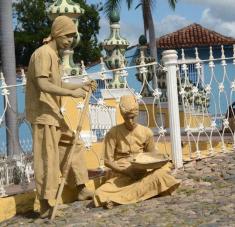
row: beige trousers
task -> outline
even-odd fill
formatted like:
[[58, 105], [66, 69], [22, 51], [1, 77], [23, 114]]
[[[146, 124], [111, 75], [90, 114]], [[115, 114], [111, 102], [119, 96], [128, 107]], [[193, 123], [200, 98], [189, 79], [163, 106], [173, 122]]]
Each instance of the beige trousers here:
[[173, 176], [169, 175], [165, 169], [158, 169], [153, 171], [146, 174], [145, 176], [138, 180], [132, 180], [131, 178], [121, 174], [118, 174], [117, 176], [110, 179], [104, 184], [99, 187], [95, 192], [93, 200], [96, 207], [104, 205], [106, 202], [110, 201], [114, 202], [118, 204], [128, 204], [135, 203], [146, 200], [167, 191], [172, 191], [176, 189], [179, 185], [180, 181], [176, 180]]
[[[68, 133], [67, 134], [67, 129], [62, 129], [58, 127], [47, 125], [37, 124], [32, 125], [33, 131], [33, 144], [34, 164], [35, 180], [36, 188], [39, 199], [45, 199], [54, 201], [55, 199], [60, 181], [61, 172], [68, 152], [72, 146], [71, 142], [72, 140]], [[85, 160], [85, 150], [83, 145], [81, 141], [78, 141], [71, 165], [69, 176], [67, 181], [71, 187], [73, 186], [86, 183], [88, 180], [88, 173]], [[65, 142], [63, 139], [63, 135], [65, 135], [68, 134]]]

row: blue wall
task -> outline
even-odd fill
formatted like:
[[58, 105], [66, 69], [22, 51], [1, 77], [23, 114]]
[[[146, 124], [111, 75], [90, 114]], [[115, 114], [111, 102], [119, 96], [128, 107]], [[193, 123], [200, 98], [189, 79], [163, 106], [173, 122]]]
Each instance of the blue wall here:
[[[224, 73], [223, 68], [220, 61], [214, 61], [215, 65], [215, 70], [214, 68], [215, 75], [216, 80], [217, 78], [218, 84], [213, 78], [211, 85], [212, 89], [212, 94], [210, 106], [209, 111], [213, 114], [223, 114], [226, 112], [228, 104], [230, 104], [235, 100], [235, 96], [232, 92], [232, 96], [230, 100], [231, 92], [231, 83], [235, 78], [235, 66], [232, 60], [226, 60], [227, 66], [226, 65], [227, 76], [224, 81], [224, 86], [225, 88], [223, 92], [219, 95], [218, 83], [219, 83], [223, 82], [223, 77]], [[199, 58], [202, 60], [208, 60], [210, 55], [210, 47], [198, 47]], [[203, 62], [205, 84], [209, 84], [211, 77], [211, 72], [209, 66], [209, 62]], [[184, 48], [185, 58], [195, 58], [195, 48]], [[218, 59], [221, 58], [221, 46], [214, 46], [212, 47], [214, 59]], [[229, 58], [233, 57], [233, 46], [224, 46], [225, 58]], [[177, 49], [179, 59], [181, 59], [181, 49]], [[160, 55], [164, 49], [159, 49], [159, 53]], [[218, 106], [220, 102], [220, 107]]]
[[[32, 139], [31, 130], [28, 124], [27, 125], [24, 121], [19, 124], [19, 129], [18, 131], [21, 141], [26, 140], [27, 140], [31, 141]], [[25, 91], [23, 86], [19, 86], [18, 88], [17, 86], [17, 95], [18, 111], [20, 114], [24, 113], [25, 105]], [[6, 128], [4, 127], [0, 127], [0, 153], [4, 151], [4, 147], [6, 146]], [[2, 116], [4, 109], [4, 98], [1, 94], [0, 96], [0, 116]], [[2, 92], [1, 89], [0, 92]]]

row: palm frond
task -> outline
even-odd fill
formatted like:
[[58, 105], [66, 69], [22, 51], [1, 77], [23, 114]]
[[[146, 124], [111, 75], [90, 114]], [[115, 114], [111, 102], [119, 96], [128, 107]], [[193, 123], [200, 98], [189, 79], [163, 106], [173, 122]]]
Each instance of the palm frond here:
[[149, 22], [148, 18], [150, 17], [152, 8], [153, 8], [154, 1], [152, 0], [141, 0], [142, 7], [142, 11], [144, 26], [145, 34], [149, 29]]
[[120, 12], [121, 4], [122, 0], [106, 0], [105, 4], [104, 5], [104, 11], [107, 17], [109, 18], [113, 10], [118, 10], [116, 11]]
[[137, 9], [141, 6], [142, 6], [142, 3], [140, 3], [134, 8]]
[[179, 0], [168, 0], [169, 6], [174, 10], [175, 10], [176, 4], [178, 1]]
[[132, 7], [133, 1], [134, 0], [126, 0], [127, 6], [128, 6], [128, 10]]

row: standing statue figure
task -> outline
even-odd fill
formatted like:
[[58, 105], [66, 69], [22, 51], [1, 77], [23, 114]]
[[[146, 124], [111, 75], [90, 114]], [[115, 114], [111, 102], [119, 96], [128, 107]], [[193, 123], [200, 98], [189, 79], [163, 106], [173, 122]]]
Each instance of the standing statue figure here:
[[[44, 44], [33, 53], [30, 60], [27, 76], [26, 95], [26, 118], [31, 123], [33, 131], [33, 149], [34, 161], [35, 181], [37, 193], [40, 203], [40, 207], [41, 219], [49, 216], [55, 203], [55, 199], [60, 181], [61, 171], [66, 158], [67, 152], [71, 146], [72, 134], [66, 125], [61, 112], [61, 96], [69, 96], [77, 98], [86, 96], [86, 93], [89, 89], [96, 90], [96, 84], [93, 80], [82, 84], [72, 84], [61, 81], [62, 71], [60, 56], [60, 51], [70, 47], [76, 34], [77, 29], [72, 19], [66, 16], [59, 16], [53, 22], [50, 36], [44, 40]], [[88, 179], [88, 173], [85, 164], [84, 151], [82, 142], [78, 140], [70, 171], [78, 190], [78, 200], [92, 199], [93, 194], [84, 186]]]
[[104, 143], [104, 157], [105, 165], [113, 171], [114, 176], [99, 188], [95, 192], [94, 198], [93, 198], [95, 206], [103, 206], [109, 208], [111, 208], [113, 204], [127, 204], [139, 202], [163, 193], [170, 193], [179, 186], [180, 182], [168, 173], [167, 168], [162, 167], [162, 168], [149, 171], [145, 169], [139, 169], [133, 166], [133, 158], [137, 157], [141, 154], [151, 154], [153, 158], [158, 156], [158, 153], [155, 148], [154, 137], [152, 131], [146, 127], [136, 123], [136, 119], [138, 114], [139, 108], [138, 102], [134, 96], [122, 96], [120, 100], [120, 111], [124, 119], [124, 123], [113, 127], [106, 135]]

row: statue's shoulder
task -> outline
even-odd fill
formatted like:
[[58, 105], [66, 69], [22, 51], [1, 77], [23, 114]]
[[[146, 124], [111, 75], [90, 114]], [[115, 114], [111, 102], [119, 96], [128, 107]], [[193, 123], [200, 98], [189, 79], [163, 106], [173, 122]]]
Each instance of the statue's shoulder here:
[[46, 45], [43, 45], [41, 46], [35, 50], [34, 55], [37, 56], [50, 56], [52, 53], [52, 49], [50, 48]]
[[140, 131], [142, 133], [149, 136], [152, 136], [153, 134], [152, 130], [150, 128], [140, 124], [138, 124], [138, 128]]
[[108, 131], [112, 133], [112, 132], [116, 132], [117, 131], [122, 130], [123, 126], [123, 124], [119, 124], [114, 126]]
[[117, 135], [115, 134], [123, 130], [124, 125], [123, 124], [119, 124], [114, 126], [107, 132], [107, 134], [112, 135]]

